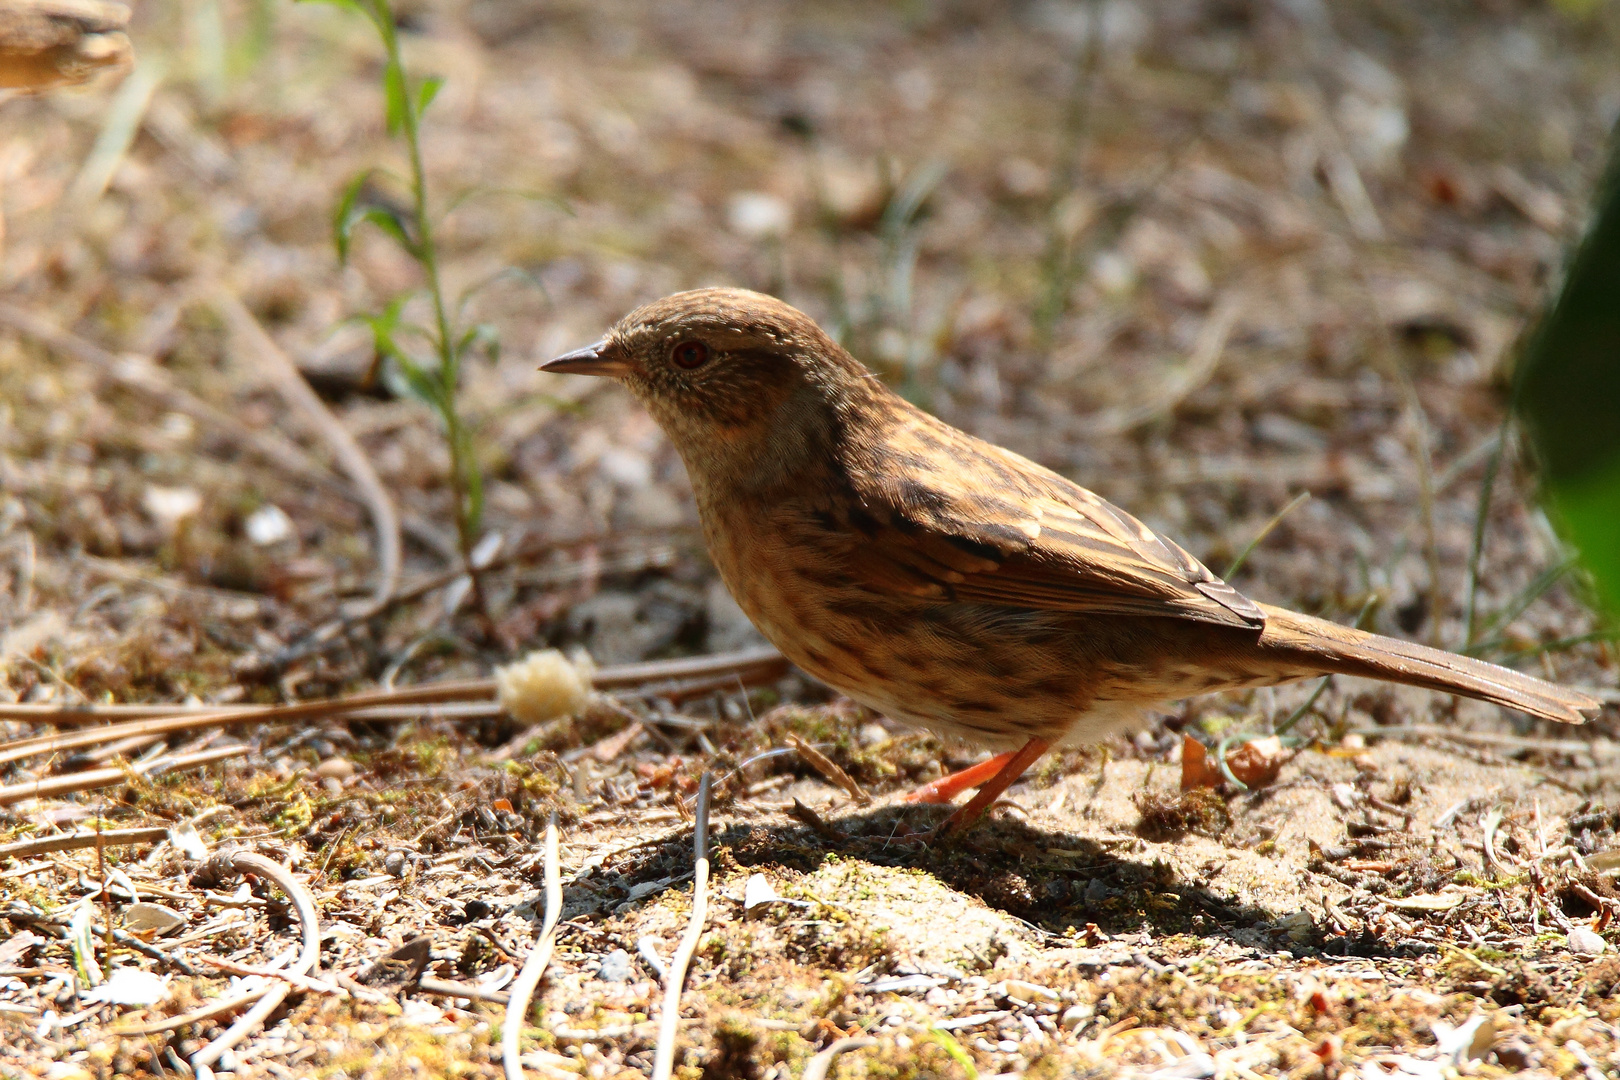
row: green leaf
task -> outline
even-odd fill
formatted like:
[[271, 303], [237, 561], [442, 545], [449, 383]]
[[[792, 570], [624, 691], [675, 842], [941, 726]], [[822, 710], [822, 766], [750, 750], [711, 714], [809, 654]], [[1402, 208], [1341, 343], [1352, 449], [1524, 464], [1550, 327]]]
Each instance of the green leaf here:
[[384, 84], [386, 99], [386, 122], [388, 134], [392, 136], [399, 134], [405, 124], [410, 103], [407, 95], [405, 73], [401, 65], [391, 59], [385, 69]]
[[394, 238], [406, 252], [414, 258], [420, 255], [419, 247], [409, 234], [406, 222], [395, 212], [385, 207], [371, 205], [360, 216], [360, 220], [373, 224]]
[[444, 403], [443, 388], [436, 371], [423, 367], [402, 352], [395, 352], [392, 357], [400, 377], [405, 395], [417, 399], [431, 408], [443, 419]]
[[369, 17], [369, 13], [355, 0], [294, 0], [300, 3], [322, 3], [361, 15]]
[[1620, 301], [1620, 152], [1619, 140], [1612, 146], [1608, 171], [1599, 187], [1593, 219], [1569, 266], [1561, 292], [1529, 341], [1515, 382], [1515, 406], [1533, 440], [1543, 472], [1543, 488], [1561, 533], [1578, 549], [1611, 616], [1620, 616], [1620, 421]]
[[362, 200], [364, 188], [372, 173], [367, 172], [354, 179], [345, 190], [334, 216], [334, 234], [340, 261], [346, 263], [354, 230], [360, 223], [370, 223], [394, 238], [407, 253], [418, 260], [421, 256], [420, 246], [412, 236], [410, 223], [401, 213], [381, 203]]
[[467, 495], [465, 510], [466, 527], [463, 535], [476, 536], [480, 530], [484, 503], [482, 474], [477, 460], [472, 433], [466, 426], [459, 426], [457, 432], [456, 456], [460, 463], [462, 485]]
[[[345, 188], [334, 212], [333, 223], [333, 233], [335, 245], [341, 264], [347, 263], [356, 205], [361, 191], [369, 177], [369, 172], [363, 172], [352, 179]], [[328, 2], [328, 0], [306, 0], [306, 2]]]
[[455, 353], [458, 360], [467, 355], [470, 350], [481, 346], [490, 362], [498, 362], [500, 353], [500, 344], [498, 331], [492, 324], [480, 323], [465, 331], [457, 342]]
[[382, 312], [374, 316], [363, 316], [359, 319], [371, 329], [376, 353], [390, 363], [385, 370], [385, 379], [396, 396], [419, 397], [435, 409], [439, 408], [436, 384], [400, 345], [397, 336], [402, 331], [420, 332], [419, 328], [401, 322], [402, 310], [412, 297], [409, 292], [395, 297]]
[[575, 208], [564, 197], [537, 190], [503, 186], [475, 185], [462, 191], [451, 199], [445, 211], [447, 216], [474, 199], [492, 196], [504, 196], [542, 205], [560, 212], [569, 217], [578, 217]]
[[417, 102], [417, 117], [423, 115], [436, 97], [444, 84], [444, 78], [436, 76], [430, 76], [424, 80], [418, 89]]

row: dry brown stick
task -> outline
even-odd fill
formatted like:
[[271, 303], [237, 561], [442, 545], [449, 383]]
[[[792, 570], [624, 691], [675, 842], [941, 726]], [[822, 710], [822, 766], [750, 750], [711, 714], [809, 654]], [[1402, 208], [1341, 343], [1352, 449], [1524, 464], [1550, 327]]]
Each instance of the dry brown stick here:
[[402, 565], [402, 543], [399, 517], [395, 504], [359, 442], [326, 407], [291, 360], [234, 293], [222, 285], [213, 291], [213, 302], [233, 332], [250, 349], [282, 398], [302, 415], [317, 435], [325, 442], [366, 503], [376, 533], [378, 576], [373, 592], [373, 603], [385, 604], [396, 589]]
[[335, 983], [285, 970], [257, 965], [246, 965], [211, 956], [200, 956], [199, 961], [206, 966], [233, 974], [245, 976], [256, 976], [267, 979], [284, 981], [293, 988], [303, 992], [319, 993], [332, 996], [348, 997], [352, 996], [348, 990]]
[[131, 736], [75, 754], [70, 764], [72, 768], [80, 769], [93, 765], [101, 765], [119, 757], [132, 757], [141, 752], [145, 752], [155, 744], [161, 742], [161, 737], [147, 736]]
[[512, 996], [507, 991], [491, 989], [425, 976], [418, 979], [415, 990], [421, 993], [437, 996], [463, 998], [470, 1000], [486, 1001], [504, 1006], [510, 1002]]
[[[212, 1075], [210, 1067], [222, 1053], [255, 1029], [285, 998], [293, 987], [277, 970], [278, 982], [180, 1015], [113, 1030], [116, 1035], [144, 1035], [170, 1031], [228, 1014], [249, 1005], [256, 1006], [222, 1035], [198, 1051], [191, 1060], [200, 1077]], [[236, 851], [218, 854], [205, 865], [204, 870], [222, 878], [248, 873], [258, 873], [272, 880], [291, 900], [301, 924], [301, 945], [299, 955], [284, 974], [297, 978], [307, 976], [319, 959], [319, 924], [313, 897], [286, 869], [268, 858], [251, 852]]]
[[132, 354], [119, 356], [9, 302], [0, 299], [0, 321], [61, 354], [69, 356], [124, 387], [147, 397], [166, 409], [188, 415], [275, 466], [313, 482], [346, 499], [354, 493], [291, 441], [274, 431], [262, 431], [246, 426], [240, 417], [216, 407], [175, 384], [164, 370], [145, 357]]
[[553, 813], [546, 829], [544, 856], [545, 906], [542, 926], [534, 947], [526, 958], [510, 989], [503, 1025], [502, 1046], [503, 1067], [506, 1080], [524, 1080], [520, 1058], [520, 1036], [530, 1005], [554, 950], [557, 926], [562, 908], [562, 893], [556, 817]]
[[706, 770], [702, 775], [697, 796], [694, 829], [695, 865], [691, 916], [687, 928], [666, 971], [667, 975], [651, 1080], [669, 1080], [673, 1072], [676, 1039], [679, 1026], [680, 1001], [687, 970], [701, 937], [706, 916], [708, 882], [710, 867], [708, 853], [708, 825], [711, 777]]
[[105, 720], [129, 720], [189, 714], [200, 714], [234, 708], [239, 709], [265, 708], [261, 706], [212, 705], [199, 703], [85, 704], [75, 703], [12, 703], [0, 704], [0, 720], [47, 721], [60, 725], [99, 723]]
[[113, 786], [128, 780], [132, 774], [152, 776], [176, 769], [192, 768], [244, 755], [251, 749], [246, 746], [231, 746], [209, 749], [187, 754], [166, 755], [141, 764], [127, 767], [109, 767], [19, 783], [0, 787], [0, 807], [31, 798], [49, 798], [67, 794]]
[[0, 845], [0, 859], [11, 857], [24, 858], [42, 854], [102, 846], [111, 846], [161, 841], [168, 837], [168, 828], [159, 826], [58, 834]]
[[262, 722], [313, 719], [374, 704], [429, 704], [441, 701], [458, 701], [490, 696], [494, 686], [487, 680], [470, 680], [463, 682], [448, 682], [408, 688], [404, 691], [363, 693], [348, 697], [265, 707], [239, 707], [195, 714], [145, 719], [112, 724], [67, 735], [49, 736], [15, 741], [0, 748], [0, 764], [42, 754], [59, 753], [130, 736], [151, 736], [221, 727], [244, 721]]
[[870, 804], [871, 798], [845, 770], [810, 744], [795, 734], [789, 732], [786, 738], [802, 758], [824, 777], [841, 788], [861, 805]]
[[[177, 715], [157, 716], [115, 723], [63, 735], [43, 736], [0, 744], [0, 764], [39, 755], [75, 750], [126, 737], [151, 736], [225, 726], [241, 722], [283, 722], [351, 714], [375, 707], [432, 704], [493, 699], [497, 690], [493, 678], [432, 683], [386, 691], [370, 691], [344, 697], [274, 706], [230, 706], [197, 712], [186, 706], [177, 707]], [[665, 687], [688, 694], [770, 681], [785, 673], [789, 662], [772, 648], [762, 648], [704, 657], [625, 664], [599, 669], [592, 678], [598, 690]], [[81, 717], [94, 706], [39, 712], [9, 712], [30, 706], [0, 706], [0, 719], [50, 720], [60, 716]]]
[[[209, 863], [222, 875], [231, 874], [258, 873], [272, 880], [289, 897], [300, 920], [302, 932], [301, 951], [288, 970], [288, 975], [307, 976], [318, 964], [320, 949], [320, 932], [314, 899], [307, 889], [293, 877], [290, 871], [270, 859], [252, 852], [239, 851], [214, 857]], [[291, 992], [292, 986], [288, 982], [279, 981], [262, 993], [253, 1007], [225, 1032], [194, 1054], [191, 1062], [200, 1080], [210, 1073], [212, 1064], [226, 1051], [254, 1032]]]

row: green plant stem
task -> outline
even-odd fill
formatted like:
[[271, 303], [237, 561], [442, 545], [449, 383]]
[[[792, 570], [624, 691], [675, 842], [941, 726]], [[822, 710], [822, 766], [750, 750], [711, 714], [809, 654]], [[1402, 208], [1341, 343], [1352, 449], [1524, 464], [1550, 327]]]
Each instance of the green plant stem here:
[[1489, 653], [1502, 644], [1500, 634], [1532, 604], [1555, 585], [1579, 563], [1575, 556], [1568, 556], [1564, 560], [1545, 569], [1491, 618], [1480, 633], [1486, 640], [1476, 641], [1465, 651], [1465, 655], [1477, 656]]
[[1620, 629], [1605, 629], [1558, 639], [1504, 654], [1497, 659], [1501, 664], [1509, 664], [1524, 658], [1563, 651], [1584, 644], [1620, 639]]
[[420, 139], [419, 113], [407, 82], [397, 31], [388, 0], [367, 0], [370, 12], [384, 44], [388, 66], [398, 78], [405, 100], [401, 115], [401, 127], [409, 160], [418, 264], [422, 267], [433, 309], [435, 328], [434, 350], [438, 354], [442, 417], [451, 458], [451, 484], [459, 548], [466, 571], [470, 579], [475, 607], [486, 622], [490, 619], [479, 571], [471, 559], [478, 537], [478, 515], [469, 479], [476, 465], [467, 459], [472, 449], [464, 421], [456, 405], [460, 358], [444, 296], [428, 204], [427, 181]]
[[1275, 727], [1273, 733], [1277, 735], [1287, 734], [1314, 706], [1333, 679], [1333, 675], [1330, 674], [1322, 677], [1314, 691], [1303, 704], [1298, 707], [1291, 715]]
[[1229, 580], [1242, 566], [1254, 550], [1281, 522], [1288, 514], [1311, 498], [1310, 491], [1303, 491], [1294, 497], [1267, 522], [1230, 563], [1222, 576]]

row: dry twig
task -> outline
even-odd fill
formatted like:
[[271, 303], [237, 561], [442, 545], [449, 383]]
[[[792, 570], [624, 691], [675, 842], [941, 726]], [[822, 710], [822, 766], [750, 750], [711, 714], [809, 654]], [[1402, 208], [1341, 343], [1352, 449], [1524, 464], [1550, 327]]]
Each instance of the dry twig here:
[[[290, 871], [270, 859], [252, 852], [237, 851], [216, 856], [206, 865], [221, 877], [256, 872], [272, 880], [289, 897], [300, 920], [302, 933], [301, 950], [287, 974], [295, 977], [308, 975], [318, 964], [320, 949], [320, 933], [314, 899], [307, 889], [292, 876]], [[200, 1080], [204, 1080], [211, 1075], [211, 1066], [226, 1051], [257, 1030], [291, 992], [292, 984], [286, 981], [278, 981], [266, 989], [253, 992], [259, 995], [253, 1007], [225, 1032], [194, 1054], [191, 1062]]]
[[493, 990], [478, 986], [423, 976], [418, 979], [414, 988], [418, 992], [430, 995], [485, 1001], [505, 1006], [511, 1001], [510, 992], [502, 990]]
[[523, 1080], [519, 1043], [525, 1017], [554, 950], [556, 929], [561, 914], [562, 898], [556, 817], [553, 812], [545, 833], [545, 912], [539, 937], [510, 988], [502, 1032], [502, 1057], [506, 1080]]
[[694, 831], [695, 866], [691, 917], [686, 931], [667, 969], [667, 977], [651, 1080], [668, 1080], [673, 1071], [676, 1038], [679, 1026], [680, 998], [688, 967], [701, 937], [706, 914], [709, 862], [707, 849], [711, 775], [705, 770], [700, 781], [696, 804]]
[[802, 758], [824, 777], [842, 789], [860, 805], [870, 804], [871, 798], [851, 776], [835, 762], [823, 754], [813, 746], [792, 732], [785, 737]]
[[[113, 1029], [112, 1035], [145, 1035], [175, 1030], [234, 1012], [248, 1005], [255, 1006], [227, 1031], [193, 1055], [192, 1063], [199, 1077], [212, 1076], [211, 1066], [224, 1051], [235, 1045], [257, 1028], [280, 1004], [293, 988], [292, 982], [278, 977], [276, 982], [180, 1015], [129, 1027]], [[308, 975], [318, 962], [320, 934], [314, 899], [306, 888], [278, 863], [252, 852], [237, 851], [222, 853], [209, 860], [204, 869], [222, 878], [248, 873], [258, 873], [274, 882], [290, 898], [301, 925], [301, 945], [296, 961], [283, 971], [296, 980]]]
[[1088, 427], [1098, 435], [1122, 434], [1150, 421], [1169, 415], [1187, 398], [1210, 380], [1218, 367], [1231, 333], [1243, 309], [1245, 298], [1240, 289], [1232, 289], [1223, 296], [1205, 320], [1186, 363], [1164, 383], [1152, 399], [1133, 406], [1121, 406], [1105, 410], [1092, 419]]
[[169, 832], [168, 827], [159, 826], [107, 830], [96, 832], [63, 833], [0, 845], [0, 858], [27, 858], [43, 854], [93, 847], [154, 842], [166, 839]]
[[222, 286], [213, 291], [213, 302], [237, 338], [248, 346], [282, 398], [302, 415], [315, 433], [325, 442], [364, 499], [376, 533], [378, 575], [373, 594], [373, 604], [385, 604], [397, 588], [402, 562], [402, 546], [399, 516], [393, 501], [361, 445], [327, 408], [290, 359], [234, 293]]
[[184, 754], [163, 755], [144, 762], [122, 767], [110, 767], [0, 786], [0, 806], [9, 805], [26, 799], [47, 798], [113, 786], [128, 781], [132, 775], [151, 776], [177, 769], [193, 768], [247, 754], [251, 747], [239, 745], [213, 748]]
[[[399, 689], [365, 692], [344, 697], [272, 706], [227, 706], [199, 711], [191, 706], [176, 706], [172, 715], [146, 717], [61, 735], [15, 740], [0, 747], [0, 764], [46, 754], [63, 753], [126, 738], [148, 737], [227, 726], [244, 722], [262, 723], [295, 721], [357, 714], [373, 708], [488, 700], [497, 693], [494, 679], [444, 681]], [[787, 661], [773, 649], [754, 649], [702, 658], [636, 663], [604, 668], [593, 675], [593, 686], [598, 690], [654, 688], [666, 696], [682, 696], [774, 680], [787, 671]], [[94, 708], [12, 706], [0, 706], [0, 719], [75, 720], [103, 715]], [[0, 788], [0, 806], [4, 803], [6, 788]]]

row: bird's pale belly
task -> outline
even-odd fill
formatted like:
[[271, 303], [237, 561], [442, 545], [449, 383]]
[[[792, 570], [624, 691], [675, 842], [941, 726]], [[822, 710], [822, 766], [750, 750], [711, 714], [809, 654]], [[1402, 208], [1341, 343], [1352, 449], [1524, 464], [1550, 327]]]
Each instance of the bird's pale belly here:
[[[1019, 746], [1036, 736], [1056, 742], [1089, 743], [1140, 723], [1149, 703], [1209, 690], [1207, 670], [1198, 672], [1196, 686], [1149, 661], [1120, 636], [1121, 620], [1102, 621], [1069, 614], [1023, 611], [962, 604], [896, 605], [892, 598], [866, 607], [856, 595], [839, 596], [791, 571], [787, 580], [770, 583], [758, 565], [737, 577], [721, 571], [740, 606], [765, 636], [806, 673], [891, 718], [996, 748]], [[1101, 629], [1112, 648], [1099, 649], [1088, 629]]]

